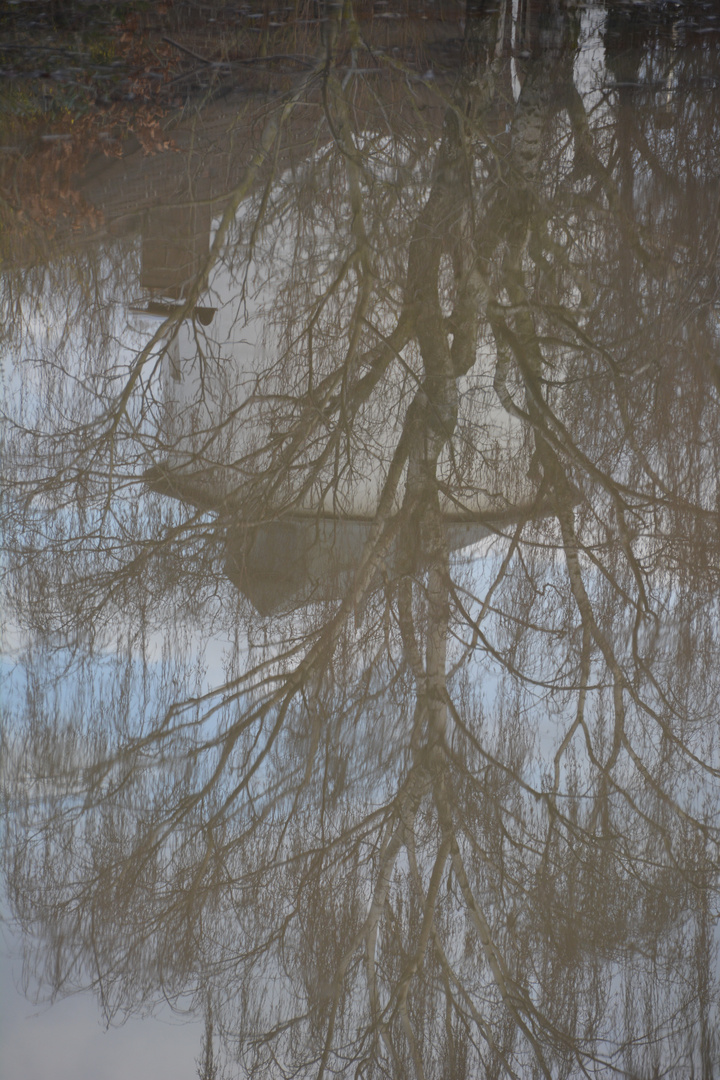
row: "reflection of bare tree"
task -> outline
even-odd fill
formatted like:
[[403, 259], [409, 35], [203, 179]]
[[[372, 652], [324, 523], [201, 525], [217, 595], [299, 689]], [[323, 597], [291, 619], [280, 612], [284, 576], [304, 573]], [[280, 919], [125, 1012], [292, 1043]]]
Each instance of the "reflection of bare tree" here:
[[[708, 152], [689, 180], [680, 166], [716, 130], [717, 106], [631, 110], [622, 86], [593, 109], [576, 87], [579, 16], [572, 5], [467, 7], [463, 70], [435, 90], [442, 118], [396, 57], [376, 54], [390, 86], [335, 73], [332, 48], [364, 49], [360, 26], [337, 4], [318, 65], [270, 115], [251, 165], [220, 220], [207, 262], [183, 294], [154, 301], [169, 318], [127, 361], [99, 362], [90, 324], [73, 368], [61, 340], [13, 405], [9, 594], [27, 640], [25, 742], [11, 751], [17, 773], [5, 856], [14, 911], [40, 944], [29, 965], [53, 989], [91, 982], [110, 1015], [193, 989], [250, 1073], [559, 1076], [599, 1071], [712, 1076], [718, 1001], [714, 906], [717, 896], [717, 398], [709, 383], [716, 346], [717, 164]], [[616, 57], [613, 18], [606, 23], [608, 70], [628, 81], [671, 62], [674, 79], [695, 78], [695, 54], [642, 38], [636, 56]], [[334, 565], [335, 586], [250, 590], [271, 541], [316, 582]], [[277, 165], [306, 97], [325, 119], [307, 154]], [[229, 641], [223, 683], [211, 687], [198, 663], [198, 635]], [[452, 552], [484, 536], [484, 557], [463, 567]], [[281, 616], [263, 619], [230, 584], [235, 583]], [[127, 650], [100, 651], [120, 619]], [[148, 662], [150, 636], [163, 638], [162, 658]], [[669, 109], [676, 138], [662, 138]]]

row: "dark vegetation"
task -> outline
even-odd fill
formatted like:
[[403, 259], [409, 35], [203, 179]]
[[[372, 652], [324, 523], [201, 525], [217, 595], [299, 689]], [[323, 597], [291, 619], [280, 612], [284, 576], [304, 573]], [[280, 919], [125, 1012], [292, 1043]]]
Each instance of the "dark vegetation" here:
[[[79, 192], [77, 179], [94, 156], [119, 157], [140, 147], [146, 155], [175, 149], [173, 131], [189, 110], [230, 93], [261, 100], [283, 92], [316, 52], [322, 35], [324, 0], [259, 0], [249, 3], [128, 0], [124, 3], [96, 3], [77, 0], [31, 0], [0, 5], [0, 259], [11, 258], [26, 250], [35, 251], [60, 228], [85, 231], [102, 225], [103, 213]], [[354, 6], [358, 29], [368, 47], [361, 63], [373, 65], [372, 46], [390, 50], [404, 65], [453, 68], [461, 44], [459, 22], [465, 8], [455, 0], [389, 3], [368, 1]], [[358, 63], [355, 43], [347, 32], [336, 53], [339, 66]]]
[[[113, 3], [73, 0], [6, 0], [0, 6], [0, 260], [37, 248], [60, 229], [90, 231], [103, 223], [103, 210], [87, 201], [76, 180], [94, 157], [122, 157], [129, 149], [151, 154], [176, 149], [172, 133], [188, 111], [230, 93], [262, 101], [287, 90], [293, 77], [310, 64], [321, 40], [326, 11], [334, 0], [254, 0], [240, 4], [235, 0], [129, 0]], [[337, 68], [376, 68], [376, 49], [415, 71], [451, 75], [463, 55], [465, 15], [492, 6], [480, 0], [364, 0], [353, 5], [353, 32], [345, 24], [335, 54]], [[606, 41], [622, 55], [653, 38], [698, 36], [718, 17], [713, 3], [610, 4]], [[616, 76], [623, 78], [622, 62]]]

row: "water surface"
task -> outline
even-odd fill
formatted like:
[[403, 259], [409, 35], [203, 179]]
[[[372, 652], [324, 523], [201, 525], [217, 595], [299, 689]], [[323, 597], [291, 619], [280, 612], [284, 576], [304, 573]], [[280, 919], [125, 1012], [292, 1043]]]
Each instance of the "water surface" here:
[[[56, 208], [9, 193], [2, 269], [5, 517], [4, 871], [9, 917], [23, 954], [22, 988], [34, 1002], [83, 993], [104, 1023], [175, 1008], [198, 1024], [186, 1074], [210, 1077], [717, 1077], [720, 1065], [718, 931], [719, 872], [720, 298], [718, 279], [720, 132], [718, 21], [713, 4], [472, 3], [405, 6], [379, 2], [217, 10], [225, 37], [179, 19], [165, 47], [186, 56], [154, 119], [110, 131], [69, 175]], [[72, 158], [73, 134], [13, 150], [14, 169]], [[158, 27], [134, 31], [162, 51]]]

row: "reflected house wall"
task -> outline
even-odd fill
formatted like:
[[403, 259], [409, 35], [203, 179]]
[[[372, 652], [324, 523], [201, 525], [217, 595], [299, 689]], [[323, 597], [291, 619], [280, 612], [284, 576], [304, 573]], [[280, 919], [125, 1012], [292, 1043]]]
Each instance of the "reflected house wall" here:
[[[288, 437], [301, 412], [307, 381], [307, 360], [283, 345], [275, 318], [277, 285], [250, 272], [245, 289], [229, 261], [221, 260], [211, 273], [209, 285], [190, 319], [170, 325], [162, 363], [164, 414], [162, 467], [189, 491], [193, 480], [213, 489], [212, 495], [195, 493], [191, 501], [241, 506], [246, 486], [255, 484], [271, 464], [270, 446]], [[537, 490], [527, 475], [524, 425], [501, 405], [493, 386], [496, 359], [494, 347], [480, 346], [473, 369], [457, 379], [459, 412], [453, 447], [440, 461], [440, 506], [450, 521], [511, 520], [533, 503]], [[289, 506], [296, 515], [373, 520], [383, 486], [421, 376], [413, 372], [410, 358], [390, 366], [371, 399], [357, 409], [343, 434], [345, 459], [339, 472], [335, 463], [323, 469], [306, 494], [297, 494], [316, 464], [317, 452], [299, 450], [292, 460], [294, 479], [276, 487], [274, 510], [282, 515]], [[291, 237], [275, 245], [273, 256], [282, 271], [291, 258]], [[163, 295], [171, 301], [175, 277], [170, 274]], [[171, 302], [158, 308], [158, 316], [172, 311]], [[485, 484], [472, 468], [486, 468]], [[456, 462], [460, 452], [468, 459], [463, 467]]]
[[[193, 316], [171, 326], [162, 364], [164, 456], [145, 475], [152, 488], [205, 511], [221, 511], [238, 523], [227, 528], [225, 573], [261, 613], [272, 613], [292, 604], [336, 599], [346, 593], [368, 540], [385, 479], [418, 383], [400, 363], [391, 368], [378, 394], [356, 415], [344, 441], [345, 462], [338, 473], [334, 464], [324, 468], [299, 498], [290, 484], [303, 485], [314, 467], [313, 453], [299, 452], [287, 477], [274, 487], [274, 501], [260, 524], [248, 520], [248, 493], [263, 487], [263, 468], [270, 482], [271, 456], [266, 448], [298, 418], [292, 406], [279, 414], [274, 403], [288, 393], [287, 380], [301, 375], [305, 360], [276, 363], [280, 348], [277, 327], [272, 326], [275, 297], [273, 280], [252, 280], [243, 294], [229, 252], [211, 272], [208, 288]], [[441, 464], [441, 506], [445, 516], [447, 546], [456, 552], [477, 543], [498, 527], [529, 512], [536, 493], [522, 464], [523, 433], [519, 422], [502, 408], [492, 387], [493, 357], [479, 352], [475, 368], [459, 380], [461, 440], [473, 439], [472, 455], [493, 462], [495, 487], [474, 483], [472, 476], [459, 484], [455, 463], [457, 445]], [[160, 258], [172, 249], [167, 244], [153, 262], [154, 285], [169, 311], [183, 286], [172, 265], [164, 276]], [[273, 252], [281, 268], [290, 257], [291, 237], [282, 237]], [[186, 241], [209, 250], [210, 234], [202, 242], [200, 229]], [[397, 552], [389, 552], [385, 569], [391, 573]]]
[[[420, 375], [409, 357], [391, 365], [372, 398], [358, 410], [343, 437], [343, 460], [338, 471], [336, 459], [313, 475], [319, 445], [300, 450], [283, 476], [273, 476], [273, 494], [260, 524], [248, 520], [248, 503], [258, 504], [258, 491], [273, 466], [271, 447], [280, 444], [298, 418], [307, 360], [283, 351], [274, 303], [283, 286], [251, 262], [244, 280], [242, 239], [250, 230], [243, 207], [238, 217], [239, 234], [211, 271], [207, 287], [191, 317], [169, 326], [161, 373], [163, 414], [159, 436], [163, 448], [145, 479], [155, 489], [205, 511], [229, 513], [239, 524], [229, 533], [226, 570], [231, 580], [248, 595], [259, 610], [274, 610], [291, 598], [328, 599], [342, 594], [364, 547]], [[526, 434], [519, 420], [504, 409], [493, 388], [495, 352], [481, 345], [475, 366], [458, 381], [459, 415], [453, 446], [440, 458], [439, 493], [450, 549], [460, 550], [482, 540], [492, 529], [532, 513], [537, 489], [527, 476]], [[196, 162], [194, 200], [184, 194], [179, 176], [179, 197], [146, 209], [143, 216], [141, 285], [145, 293], [144, 310], [162, 319], [185, 297], [211, 246], [212, 219], [222, 203], [212, 198], [218, 178], [235, 169], [216, 161], [211, 176]], [[296, 225], [291, 214], [271, 243], [280, 274], [292, 264]], [[335, 240], [330, 219], [318, 246], [334, 255]], [[402, 484], [395, 508], [402, 502]]]
[[[307, 495], [298, 506], [256, 526], [246, 520], [241, 471], [206, 452], [213, 425], [212, 387], [204, 386], [202, 395], [197, 393], [201, 384], [199, 373], [176, 340], [165, 359], [168, 427], [164, 435], [173, 445], [166, 459], [145, 474], [152, 488], [208, 512], [220, 511], [238, 523], [227, 528], [225, 573], [263, 615], [297, 604], [340, 598], [347, 591], [371, 533], [373, 519], [391, 455], [400, 431], [388, 430], [384, 461], [375, 456], [354, 462], [353, 476], [324, 498]], [[477, 543], [497, 529], [527, 513], [534, 494], [524, 474], [517, 479], [522, 498], [501, 508], [498, 500], [476, 493], [463, 503], [445, 498], [446, 541], [450, 551], [459, 551]], [[224, 433], [217, 443], [228, 450], [228, 460], [239, 459], [259, 430], [249, 419], [246, 428]], [[512, 427], [497, 425], [505, 434], [505, 443], [495, 434], [494, 454], [504, 446], [511, 460], [518, 434]], [[253, 372], [252, 366], [234, 371], [238, 377], [236, 407], [241, 401]], [[394, 546], [386, 557], [385, 570], [392, 575], [397, 553]], [[190, 332], [199, 334], [203, 328], [190, 324], [181, 335], [187, 343]], [[243, 354], [248, 362], [260, 355], [261, 351]], [[382, 583], [379, 572], [374, 585]]]
[[141, 287], [150, 293], [177, 300], [184, 299], [188, 289], [200, 271], [208, 255], [208, 241], [211, 219], [211, 208], [209, 202], [195, 202], [175, 205], [153, 207], [146, 211], [143, 222], [141, 248]]

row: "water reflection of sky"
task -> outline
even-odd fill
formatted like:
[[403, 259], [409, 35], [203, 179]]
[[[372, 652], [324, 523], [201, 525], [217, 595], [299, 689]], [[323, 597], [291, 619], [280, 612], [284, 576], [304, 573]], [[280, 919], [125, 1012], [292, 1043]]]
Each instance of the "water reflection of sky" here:
[[192, 1018], [183, 1019], [160, 1009], [151, 1023], [144, 1017], [131, 1017], [120, 1027], [107, 1028], [101, 1023], [96, 998], [86, 993], [60, 999], [52, 1004], [34, 1006], [19, 992], [22, 976], [19, 942], [4, 928], [0, 957], [0, 1077], [4, 1080], [124, 1080], [131, 1076], [141, 1080], [197, 1080], [195, 1061], [200, 1052], [203, 1024]]

